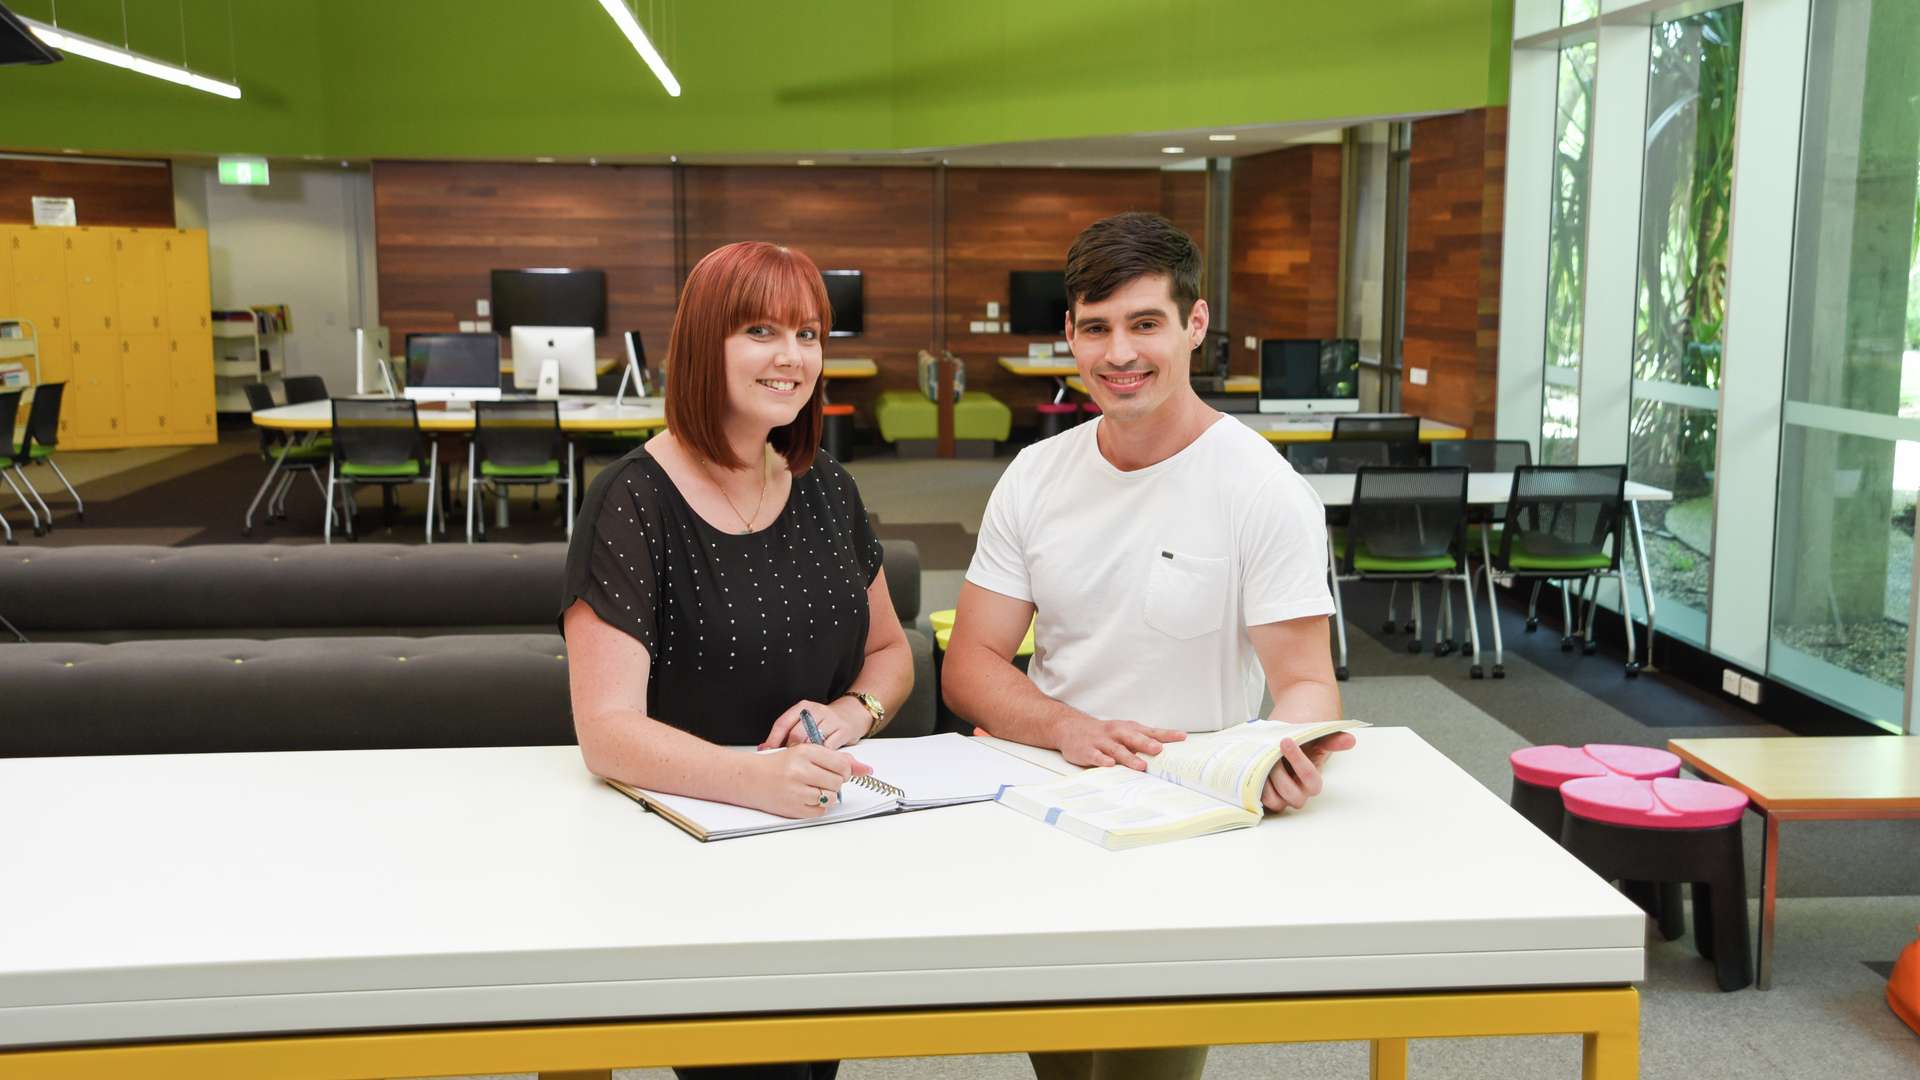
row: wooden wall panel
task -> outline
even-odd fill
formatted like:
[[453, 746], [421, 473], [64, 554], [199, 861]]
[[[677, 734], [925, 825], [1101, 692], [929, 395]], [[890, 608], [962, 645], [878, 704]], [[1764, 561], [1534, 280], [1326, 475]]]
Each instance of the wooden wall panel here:
[[1204, 251], [1206, 236], [1207, 173], [1194, 171], [1161, 172], [1161, 213], [1195, 240]]
[[174, 199], [170, 164], [165, 161], [123, 165], [0, 158], [0, 224], [33, 224], [31, 198], [37, 196], [74, 198], [79, 226], [175, 227]]
[[1421, 368], [1428, 372], [1425, 386], [1403, 380], [1402, 399], [1404, 410], [1471, 429], [1475, 435], [1490, 437], [1494, 427], [1497, 380], [1499, 288], [1506, 123], [1504, 107], [1418, 121], [1414, 124], [1409, 182], [1404, 358], [1406, 369]]
[[1012, 375], [999, 368], [997, 357], [1024, 355], [1029, 344], [1048, 339], [1019, 335], [970, 333], [969, 323], [986, 319], [986, 303], [998, 302], [1005, 320], [1009, 270], [1061, 270], [1070, 244], [1085, 227], [1102, 218], [1129, 210], [1163, 211], [1161, 171], [1155, 170], [953, 169], [948, 175], [946, 295], [946, 331], [949, 349], [967, 362], [967, 390], [989, 392], [1013, 408], [1016, 427], [1034, 424], [1033, 406], [1053, 398], [1053, 381]]
[[875, 379], [835, 381], [828, 390], [836, 403], [855, 404], [862, 426], [871, 422], [871, 403], [880, 390], [914, 386], [918, 352], [933, 342], [933, 171], [922, 168], [713, 167], [689, 167], [683, 172], [685, 245], [689, 264], [726, 243], [757, 239], [789, 245], [807, 253], [821, 269], [853, 269], [863, 271], [864, 332], [859, 337], [830, 339], [825, 352], [828, 357], [868, 357], [876, 361], [882, 374]]
[[597, 343], [601, 356], [625, 357], [619, 332], [639, 328], [654, 365], [664, 351], [675, 303], [673, 184], [669, 167], [644, 167], [376, 162], [373, 173], [381, 317], [398, 351], [408, 332], [456, 332], [459, 321], [476, 319], [475, 301], [490, 296], [490, 270], [552, 265], [606, 271], [609, 334]]
[[1242, 338], [1330, 338], [1337, 333], [1339, 280], [1341, 147], [1329, 144], [1313, 144], [1235, 159], [1231, 208], [1231, 262], [1230, 329], [1234, 342], [1232, 371], [1250, 373], [1258, 371], [1258, 354], [1243, 348]]

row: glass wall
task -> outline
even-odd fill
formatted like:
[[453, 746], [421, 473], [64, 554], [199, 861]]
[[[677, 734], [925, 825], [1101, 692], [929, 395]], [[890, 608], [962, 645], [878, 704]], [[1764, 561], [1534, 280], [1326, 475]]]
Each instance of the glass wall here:
[[1590, 141], [1597, 48], [1594, 42], [1583, 42], [1560, 50], [1549, 229], [1545, 372], [1541, 460], [1548, 463], [1573, 463], [1578, 427], [1579, 370], [1585, 294], [1587, 218], [1591, 169]]
[[1864, 0], [1813, 0], [1789, 332], [1769, 667], [1772, 676], [1899, 731], [1903, 726], [1910, 658], [1915, 501], [1920, 485], [1920, 342], [1920, 217], [1915, 210], [1920, 191], [1920, 86], [1920, 4]]
[[1714, 508], [1714, 487], [1726, 305], [1737, 86], [1742, 8], [1735, 4], [1652, 26], [1649, 58], [1628, 460], [1630, 478], [1673, 492], [1673, 501], [1650, 503], [1643, 508], [1649, 565], [1664, 630], [1696, 645], [1706, 645]]

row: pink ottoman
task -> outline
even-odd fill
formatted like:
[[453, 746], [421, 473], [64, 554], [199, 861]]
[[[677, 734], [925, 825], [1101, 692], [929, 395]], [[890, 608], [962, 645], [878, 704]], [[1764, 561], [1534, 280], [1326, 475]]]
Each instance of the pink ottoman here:
[[[1696, 946], [1701, 955], [1714, 963], [1718, 985], [1726, 992], [1743, 988], [1752, 982], [1741, 824], [1749, 800], [1739, 791], [1717, 783], [1675, 778], [1635, 779], [1618, 775], [1579, 777], [1561, 785], [1565, 815], [1561, 845], [1604, 878], [1630, 883], [1691, 886]], [[1679, 903], [1662, 903], [1662, 926], [1679, 919]]]

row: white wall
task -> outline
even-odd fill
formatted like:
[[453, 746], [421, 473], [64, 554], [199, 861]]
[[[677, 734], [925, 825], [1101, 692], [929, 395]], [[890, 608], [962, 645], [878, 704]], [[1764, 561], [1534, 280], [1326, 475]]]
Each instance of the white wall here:
[[351, 393], [354, 387], [352, 329], [378, 323], [371, 176], [365, 169], [295, 168], [277, 161], [271, 165], [271, 184], [262, 188], [219, 185], [216, 170], [202, 164], [174, 164], [176, 217], [180, 226], [208, 228], [212, 302], [215, 309], [267, 304], [288, 304], [294, 329], [284, 340], [283, 368], [288, 375], [316, 374], [325, 378], [333, 394]]

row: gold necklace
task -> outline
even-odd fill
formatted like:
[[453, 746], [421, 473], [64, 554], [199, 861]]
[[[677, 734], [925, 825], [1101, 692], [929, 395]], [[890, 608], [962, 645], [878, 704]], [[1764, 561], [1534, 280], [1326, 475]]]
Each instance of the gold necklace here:
[[765, 450], [763, 449], [761, 467], [762, 484], [752, 517], [742, 514], [732, 501], [730, 495], [708, 467], [704, 459], [699, 459], [701, 467], [715, 487], [719, 490], [729, 507], [740, 519], [743, 527], [741, 531], [742, 536], [753, 531], [752, 521], [756, 519], [763, 506], [769, 479]]

